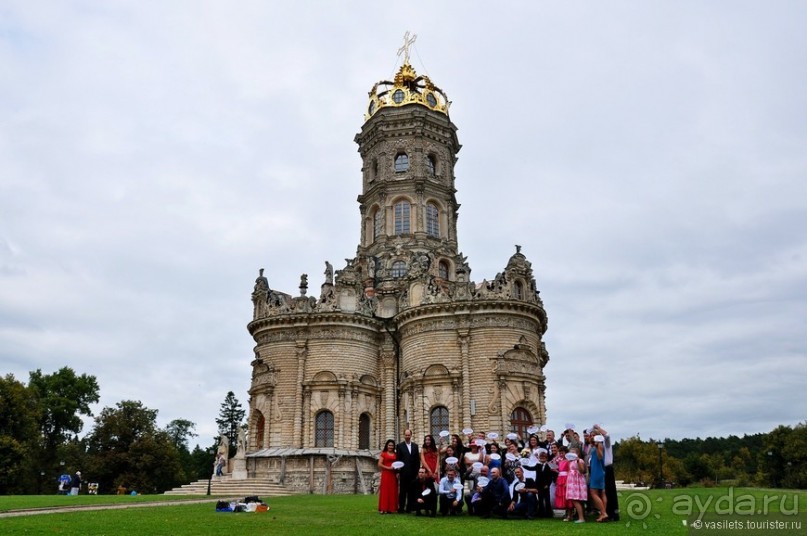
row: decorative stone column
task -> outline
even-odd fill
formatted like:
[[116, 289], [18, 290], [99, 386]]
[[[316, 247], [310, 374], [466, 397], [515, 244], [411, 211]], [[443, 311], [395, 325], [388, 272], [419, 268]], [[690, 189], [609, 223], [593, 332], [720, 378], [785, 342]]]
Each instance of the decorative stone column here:
[[[375, 401], [376, 412], [375, 410], [376, 420], [372, 432], [371, 437], [375, 436], [375, 443], [371, 443], [371, 449], [374, 444], [380, 448], [385, 440], [382, 436], [382, 431], [388, 430], [388, 421], [387, 416], [382, 409], [384, 406], [382, 395], [379, 391], [375, 396], [376, 402]], [[388, 438], [393, 436], [384, 436]]]
[[304, 406], [302, 393], [303, 391], [303, 383], [305, 376], [305, 367], [307, 355], [307, 341], [303, 340], [296, 340], [296, 346], [297, 368], [297, 380], [295, 402], [293, 441], [299, 449], [305, 446], [302, 430], [303, 418], [303, 410]]
[[359, 418], [358, 411], [360, 406], [359, 403], [359, 394], [358, 385], [355, 381], [348, 393], [348, 412], [350, 420], [350, 425], [349, 429], [355, 432], [348, 443], [347, 448], [354, 449], [358, 449], [359, 425]]
[[423, 378], [421, 377], [416, 380], [413, 391], [414, 397], [413, 412], [414, 414], [412, 420], [411, 427], [414, 428], [413, 433], [416, 437], [420, 437], [426, 433], [422, 431], [427, 428], [424, 423], [426, 422], [426, 413], [427, 409], [425, 407]]
[[463, 405], [462, 398], [462, 389], [460, 384], [460, 380], [456, 378], [452, 380], [452, 405], [449, 409], [449, 413], [451, 422], [449, 424], [451, 430], [460, 430], [462, 426], [460, 415], [460, 406]]
[[314, 442], [314, 435], [312, 429], [313, 425], [312, 420], [310, 417], [311, 409], [311, 388], [308, 384], [302, 387], [303, 391], [302, 396], [302, 406], [300, 415], [301, 425], [303, 422], [305, 426], [301, 426], [301, 435], [300, 448], [303, 448], [312, 446]]
[[344, 432], [345, 428], [353, 429], [349, 422], [349, 413], [346, 404], [346, 386], [344, 383], [340, 383], [338, 390], [338, 401], [339, 413], [340, 413], [338, 422], [343, 425], [338, 426], [338, 442], [335, 441], [334, 445], [338, 448], [350, 448], [345, 443]]
[[[508, 421], [506, 414], [505, 416], [506, 411], [504, 402], [505, 398], [505, 393], [507, 389], [507, 379], [503, 376], [499, 376], [497, 381], [498, 389], [498, 395], [499, 413], [498, 420], [499, 418], [498, 428], [504, 430], [504, 423]], [[491, 423], [491, 427], [495, 427], [498, 423]], [[491, 414], [491, 418], [496, 415]]]
[[270, 446], [272, 412], [272, 408], [274, 400], [274, 387], [269, 385], [266, 391], [264, 404], [262, 405], [261, 412], [264, 418], [264, 431], [261, 443], [262, 443], [264, 449]]
[[466, 426], [470, 426], [471, 422], [470, 403], [471, 398], [470, 379], [469, 346], [470, 339], [469, 330], [458, 330], [458, 342], [461, 354], [462, 370], [462, 384], [459, 401], [462, 401], [463, 411], [462, 415], [463, 421], [457, 429]]
[[388, 351], [382, 351], [382, 361], [384, 368], [384, 375], [385, 385], [384, 389], [385, 423], [385, 437], [392, 438], [397, 437], [395, 427], [396, 380], [395, 375], [395, 356], [394, 352]]

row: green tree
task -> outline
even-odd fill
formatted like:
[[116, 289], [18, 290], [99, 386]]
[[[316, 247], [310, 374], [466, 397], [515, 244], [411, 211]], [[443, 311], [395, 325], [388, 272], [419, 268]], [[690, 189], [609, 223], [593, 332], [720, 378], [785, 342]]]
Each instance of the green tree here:
[[[69, 443], [74, 442], [68, 450], [72, 453], [83, 453], [84, 442], [75, 443], [78, 434], [83, 428], [82, 416], [93, 416], [89, 405], [99, 401], [99, 387], [95, 377], [87, 374], [77, 375], [70, 367], [63, 367], [53, 374], [45, 374], [39, 369], [29, 373], [29, 387], [37, 400], [40, 408], [40, 416], [38, 424], [39, 433], [38, 444], [29, 452], [29, 480], [38, 481], [38, 488], [41, 484], [41, 473], [45, 473], [48, 482], [61, 470], [78, 470], [78, 466], [70, 464], [63, 468], [58, 462], [66, 460], [60, 452]], [[80, 460], [72, 460], [74, 464], [78, 464]]]
[[194, 431], [196, 424], [186, 419], [175, 419], [170, 422], [164, 430], [171, 442], [177, 450], [183, 470], [183, 472], [188, 480], [194, 480], [197, 472], [195, 466], [188, 444], [190, 438], [198, 436]]
[[245, 410], [244, 410], [232, 391], [228, 391], [224, 401], [221, 406], [219, 416], [216, 420], [219, 433], [227, 437], [229, 441], [230, 449], [230, 456], [234, 456], [236, 449], [236, 444], [238, 433], [245, 415]]
[[162, 492], [186, 481], [178, 450], [168, 432], [157, 429], [156, 422], [157, 411], [147, 408], [139, 401], [123, 401], [116, 404], [115, 408], [105, 407], [96, 418], [94, 429], [87, 436], [89, 464], [88, 473], [100, 486], [103, 491], [111, 491], [119, 485], [145, 493]]
[[708, 455], [700, 454], [693, 452], [684, 459], [684, 465], [687, 471], [695, 482], [705, 481], [714, 477], [710, 468]]
[[630, 482], [639, 482], [648, 483], [655, 482], [658, 478], [658, 449], [653, 441], [647, 442], [635, 437], [631, 437], [619, 443], [615, 449], [615, 469], [617, 473], [617, 478]]
[[762, 481], [773, 487], [796, 488], [802, 489], [807, 488], [807, 443], [807, 423], [800, 423], [793, 427], [780, 425], [769, 433], [766, 438], [766, 447], [759, 453], [759, 463], [763, 476]]
[[194, 432], [196, 424], [188, 420], [182, 419], [175, 419], [168, 424], [165, 431], [177, 449], [188, 451], [189, 447], [188, 442], [192, 437], [197, 437], [198, 434]]
[[197, 444], [191, 453], [191, 471], [188, 476], [192, 479], [205, 479], [210, 478], [214, 470], [213, 466], [218, 444], [215, 439], [209, 448], [203, 449]]
[[41, 416], [39, 424], [44, 449], [49, 453], [55, 453], [57, 447], [82, 430], [83, 426], [82, 415], [92, 416], [90, 404], [99, 402], [99, 387], [95, 377], [85, 374], [78, 376], [70, 367], [64, 367], [52, 374], [45, 374], [39, 369], [30, 373], [29, 386], [36, 394], [41, 405]]
[[39, 417], [39, 407], [31, 390], [22, 383], [15, 379], [13, 375], [9, 374], [0, 379], [0, 494], [27, 492], [32, 492], [30, 481], [26, 481], [24, 469], [28, 460], [28, 454], [34, 445]]

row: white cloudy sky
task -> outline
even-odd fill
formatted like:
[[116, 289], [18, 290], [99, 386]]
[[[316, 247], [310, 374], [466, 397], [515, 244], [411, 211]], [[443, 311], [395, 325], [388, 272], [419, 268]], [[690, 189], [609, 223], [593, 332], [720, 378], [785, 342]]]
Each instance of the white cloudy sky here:
[[158, 411], [160, 425], [178, 417], [196, 421], [202, 445], [211, 443], [219, 407], [229, 389], [246, 405], [253, 343], [245, 328], [251, 316], [250, 294], [258, 267], [265, 267], [271, 287], [294, 293], [304, 271], [317, 289], [326, 258], [339, 270], [355, 252], [359, 237], [360, 160], [354, 142], [372, 83], [393, 76], [404, 30], [418, 33], [412, 64], [448, 92], [462, 148], [457, 168], [460, 248], [469, 258], [475, 281], [495, 276], [519, 243], [533, 266], [549, 316], [548, 424], [601, 422], [617, 437], [699, 437], [762, 432], [807, 419], [807, 399], [801, 391], [807, 372], [807, 36], [807, 6], [802, 2], [679, 1], [657, 2], [492, 2], [66, 1], [5, 0], [0, 5], [0, 371], [26, 381], [30, 370], [54, 371], [66, 365], [98, 377], [102, 407], [133, 398]]

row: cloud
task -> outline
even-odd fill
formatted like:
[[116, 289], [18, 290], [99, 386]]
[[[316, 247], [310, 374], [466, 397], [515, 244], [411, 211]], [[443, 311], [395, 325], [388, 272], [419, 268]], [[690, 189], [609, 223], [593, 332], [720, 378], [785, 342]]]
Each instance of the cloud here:
[[251, 316], [250, 294], [257, 269], [264, 266], [273, 288], [293, 292], [304, 272], [316, 286], [327, 258], [339, 269], [340, 259], [353, 256], [359, 237], [360, 158], [352, 141], [363, 120], [367, 92], [375, 81], [394, 75], [395, 52], [405, 29], [419, 34], [412, 61], [448, 93], [462, 148], [457, 165], [460, 249], [468, 256], [476, 282], [495, 276], [519, 243], [532, 263], [549, 316], [547, 394], [550, 424], [603, 421], [615, 436], [675, 437], [754, 433], [803, 420], [805, 405], [791, 396], [806, 367], [807, 343], [800, 322], [807, 314], [805, 170], [805, 65], [804, 6], [682, 2], [663, 6], [513, 3], [504, 11], [481, 2], [432, 4], [417, 28], [407, 28], [398, 6], [240, 3], [41, 5], [35, 2], [11, 2], [0, 21], [0, 234], [0, 362], [21, 379], [38, 367], [49, 373], [64, 365], [99, 377], [103, 407], [130, 397], [158, 410], [161, 424], [182, 417], [196, 422], [202, 445], [212, 441], [218, 407], [229, 389], [246, 405], [253, 344], [245, 327]]

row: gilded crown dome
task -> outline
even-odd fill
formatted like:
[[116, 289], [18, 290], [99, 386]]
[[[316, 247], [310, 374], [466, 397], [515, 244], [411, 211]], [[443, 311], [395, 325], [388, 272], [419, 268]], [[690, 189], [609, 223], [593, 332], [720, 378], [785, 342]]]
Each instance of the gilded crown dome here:
[[405, 61], [395, 76], [393, 81], [381, 81], [376, 83], [369, 93], [369, 101], [365, 115], [365, 120], [369, 119], [380, 109], [387, 107], [400, 107], [412, 104], [417, 104], [447, 115], [450, 104], [445, 93], [431, 82], [428, 76], [418, 75], [409, 62]]

